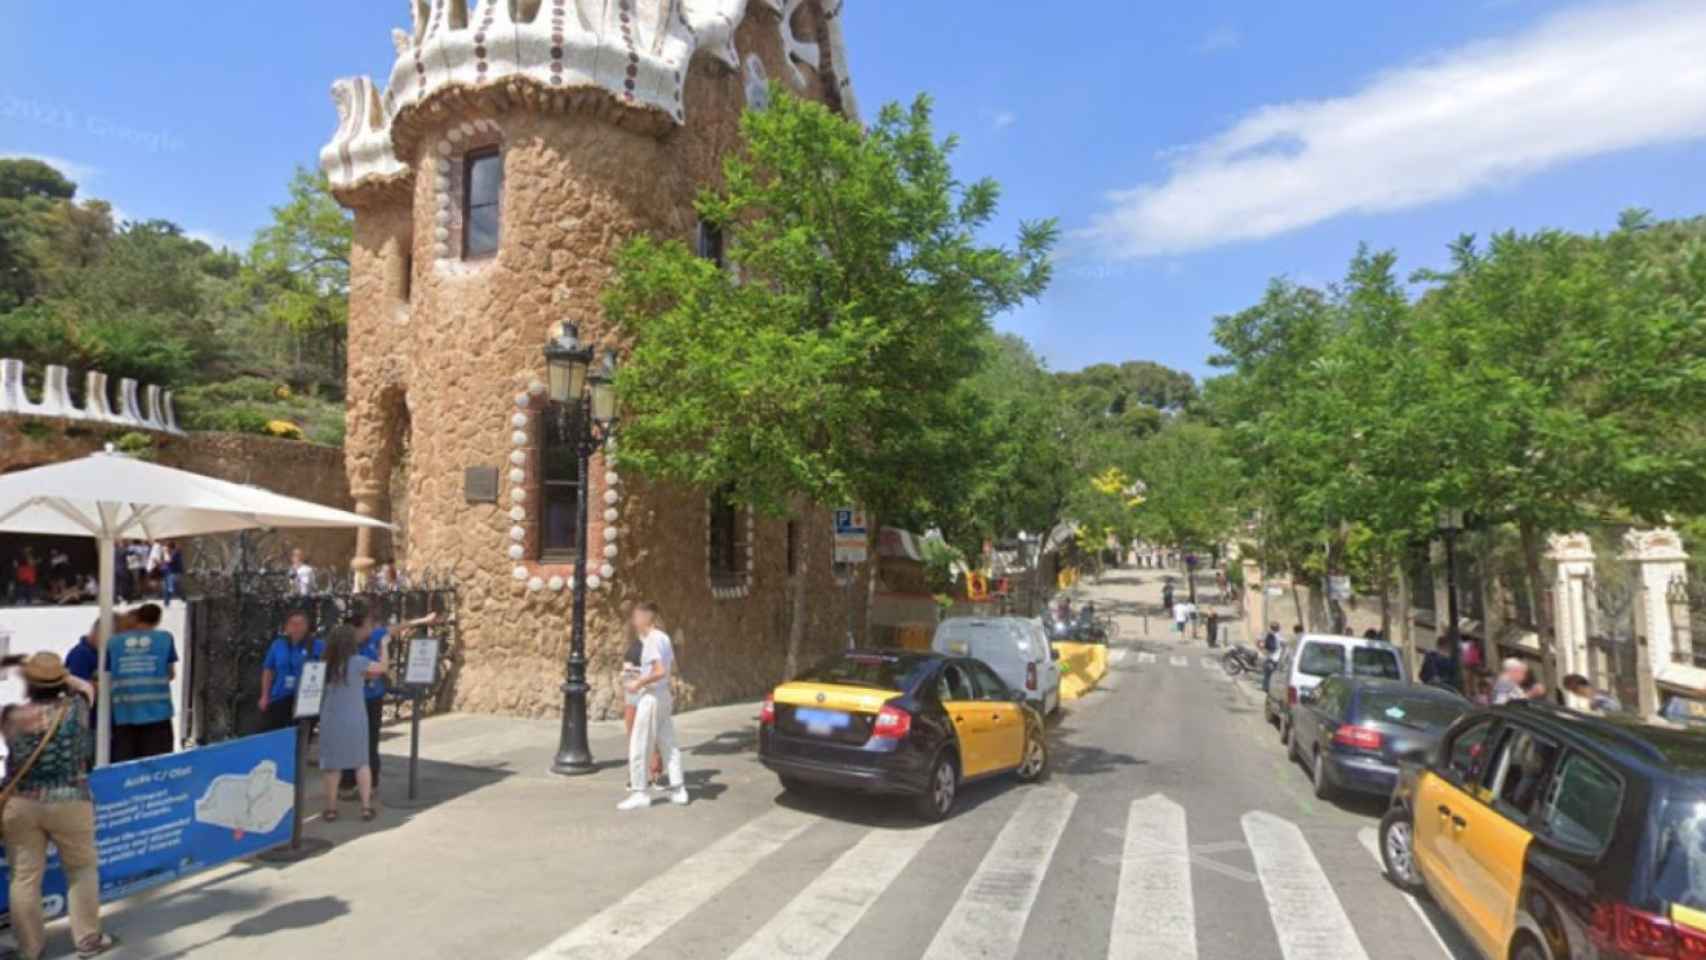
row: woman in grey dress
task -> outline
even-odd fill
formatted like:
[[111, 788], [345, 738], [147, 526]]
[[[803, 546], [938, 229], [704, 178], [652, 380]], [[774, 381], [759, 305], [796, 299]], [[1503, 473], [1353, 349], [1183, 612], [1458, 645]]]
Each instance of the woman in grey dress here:
[[326, 806], [323, 817], [328, 822], [337, 820], [337, 791], [339, 775], [346, 770], [355, 770], [363, 820], [374, 819], [371, 770], [369, 765], [368, 720], [363, 689], [363, 679], [384, 675], [385, 662], [372, 660], [357, 653], [359, 642], [355, 629], [342, 624], [329, 633], [325, 650], [326, 678], [320, 713], [320, 768], [322, 772]]

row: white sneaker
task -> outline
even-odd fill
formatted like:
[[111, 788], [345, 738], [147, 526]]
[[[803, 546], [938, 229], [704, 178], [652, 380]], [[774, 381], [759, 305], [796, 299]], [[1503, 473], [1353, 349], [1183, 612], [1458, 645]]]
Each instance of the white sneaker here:
[[648, 795], [642, 792], [631, 792], [629, 796], [618, 804], [617, 809], [621, 811], [626, 811], [646, 808], [650, 806], [652, 801]]
[[690, 802], [688, 792], [685, 787], [675, 789], [668, 798], [673, 805], [686, 805]]

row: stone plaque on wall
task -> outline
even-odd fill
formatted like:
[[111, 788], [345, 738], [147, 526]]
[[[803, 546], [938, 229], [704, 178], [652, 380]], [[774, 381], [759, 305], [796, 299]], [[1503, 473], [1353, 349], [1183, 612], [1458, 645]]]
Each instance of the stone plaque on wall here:
[[494, 467], [470, 467], [465, 470], [465, 500], [469, 503], [494, 503], [498, 502], [499, 486], [499, 476], [498, 469]]

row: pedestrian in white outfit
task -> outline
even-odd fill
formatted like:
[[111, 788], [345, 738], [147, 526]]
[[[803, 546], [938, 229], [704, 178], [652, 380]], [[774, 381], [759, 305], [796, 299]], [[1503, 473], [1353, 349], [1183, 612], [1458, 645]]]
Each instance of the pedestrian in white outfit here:
[[648, 762], [654, 748], [662, 756], [668, 776], [671, 802], [680, 805], [688, 804], [689, 796], [684, 784], [681, 755], [673, 727], [670, 679], [673, 669], [673, 649], [669, 637], [656, 627], [656, 606], [643, 601], [634, 608], [630, 622], [642, 645], [639, 675], [627, 682], [627, 691], [636, 697], [634, 722], [629, 741], [629, 796], [618, 805], [619, 810], [641, 809], [652, 804], [648, 788]]

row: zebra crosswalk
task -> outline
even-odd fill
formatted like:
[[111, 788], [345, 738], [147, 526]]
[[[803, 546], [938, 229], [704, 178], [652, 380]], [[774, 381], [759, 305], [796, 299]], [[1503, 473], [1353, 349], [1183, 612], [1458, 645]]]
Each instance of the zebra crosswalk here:
[[1116, 653], [1110, 660], [1116, 664], [1126, 659], [1128, 655], [1139, 665], [1162, 665], [1174, 668], [1188, 668], [1195, 667], [1221, 675], [1225, 673], [1221, 658], [1210, 656], [1200, 656], [1194, 659], [1188, 655], [1176, 654], [1161, 654], [1145, 651], [1122, 651]]
[[[933, 960], [1014, 960], [1061, 926], [1039, 896], [1068, 836], [1109, 836], [1110, 857], [1092, 858], [1117, 867], [1110, 882], [1102, 873], [1075, 871], [1075, 897], [1102, 917], [1088, 932], [1078, 917], [1083, 955], [1152, 960], [1196, 960], [1200, 957], [1269, 956], [1292, 960], [1369, 960], [1365, 942], [1390, 943], [1396, 922], [1412, 923], [1395, 898], [1379, 929], [1358, 931], [1314, 849], [1316, 842], [1295, 823], [1267, 811], [1248, 811], [1236, 820], [1243, 839], [1192, 844], [1192, 820], [1200, 816], [1209, 835], [1226, 835], [1227, 815], [1197, 814], [1162, 794], [1135, 797], [1126, 806], [1123, 826], [1107, 826], [1108, 797], [1089, 805], [1063, 786], [1029, 787], [1008, 809], [992, 839], [968, 846], [971, 830], [956, 819], [940, 825], [894, 827], [874, 825], [848, 831], [847, 824], [788, 808], [774, 807], [659, 874], [529, 956], [529, 960], [622, 959], [653, 954], [660, 939], [699, 945], [693, 956], [822, 960], [857, 952], [858, 939], [894, 929], [901, 909], [919, 937], [905, 953]], [[707, 905], [733, 891], [754, 889], [778, 863], [793, 862], [795, 847], [823, 849], [820, 871], [790, 896], [780, 895], [745, 925], [730, 931]], [[1214, 894], [1201, 912], [1197, 894], [1239, 882], [1259, 884], [1267, 906], [1266, 945], [1229, 944]], [[916, 869], [932, 876], [943, 860], [977, 863], [937, 903], [885, 896]], [[1342, 841], [1367, 846], [1371, 839], [1345, 834]], [[1369, 864], [1369, 881], [1379, 878], [1378, 864]]]

